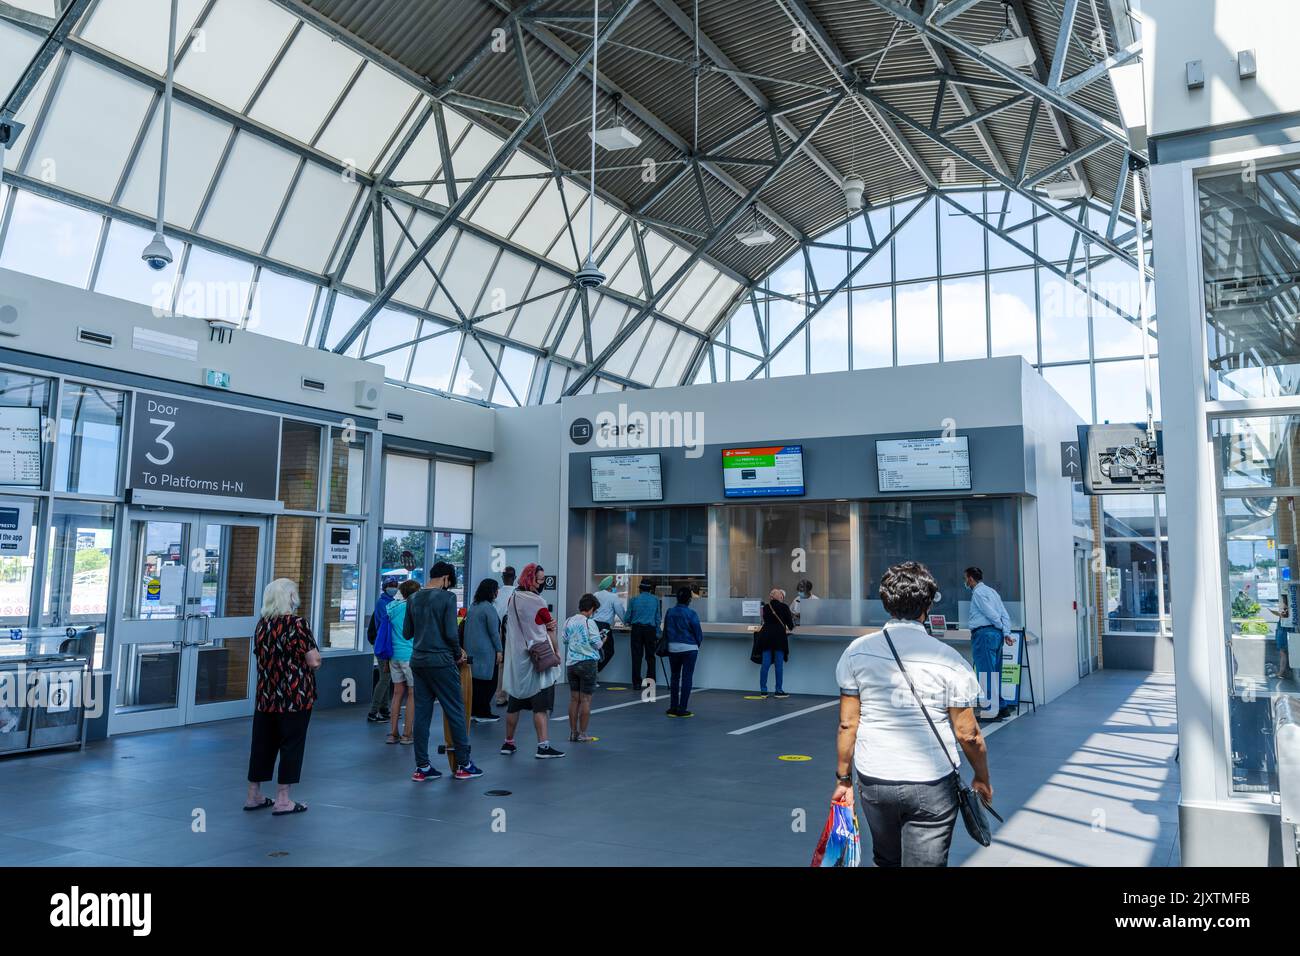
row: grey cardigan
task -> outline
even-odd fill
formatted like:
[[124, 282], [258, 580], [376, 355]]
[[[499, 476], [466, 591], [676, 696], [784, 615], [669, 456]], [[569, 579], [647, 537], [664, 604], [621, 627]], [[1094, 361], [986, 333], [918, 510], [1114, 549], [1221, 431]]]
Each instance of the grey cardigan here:
[[484, 601], [472, 604], [467, 613], [464, 626], [464, 648], [472, 659], [471, 669], [473, 678], [480, 680], [489, 680], [493, 677], [497, 653], [502, 652], [499, 616], [492, 602]]

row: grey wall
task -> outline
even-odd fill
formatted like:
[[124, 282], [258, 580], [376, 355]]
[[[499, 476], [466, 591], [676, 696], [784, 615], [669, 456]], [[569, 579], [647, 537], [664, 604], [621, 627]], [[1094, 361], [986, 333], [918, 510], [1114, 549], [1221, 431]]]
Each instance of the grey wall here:
[[[1023, 451], [1025, 434], [1020, 426], [1008, 426], [955, 430], [955, 434], [969, 438], [972, 491], [943, 490], [934, 492], [884, 493], [879, 492], [874, 440], [914, 437], [937, 437], [941, 432], [903, 432], [811, 438], [777, 435], [756, 444], [799, 444], [803, 445], [805, 499], [870, 498], [948, 498], [973, 494], [1025, 494], [1028, 489]], [[724, 501], [722, 449], [744, 443], [731, 442], [705, 445], [701, 455], [692, 459], [685, 448], [644, 449], [661, 454], [662, 505], [710, 504]], [[598, 507], [592, 499], [589, 460], [594, 457], [641, 453], [643, 449], [601, 448], [596, 450], [569, 453], [568, 505], [573, 508]], [[738, 503], [783, 500], [759, 497], [730, 499]]]
[[1174, 673], [1174, 655], [1172, 638], [1164, 635], [1106, 635], [1101, 638], [1104, 669], [1122, 669]]

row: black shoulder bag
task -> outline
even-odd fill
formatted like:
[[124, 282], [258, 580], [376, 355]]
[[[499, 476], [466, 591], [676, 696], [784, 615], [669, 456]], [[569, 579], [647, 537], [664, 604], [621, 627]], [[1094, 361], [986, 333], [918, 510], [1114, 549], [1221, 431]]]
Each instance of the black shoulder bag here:
[[935, 737], [942, 751], [952, 766], [951, 780], [962, 819], [968, 833], [979, 845], [987, 847], [992, 843], [990, 824], [984, 813], [985, 809], [1001, 823], [1004, 819], [970, 787], [963, 783], [957, 764], [953, 761], [946, 744], [929, 714], [898, 654], [885, 627], [882, 632], [894, 658]]

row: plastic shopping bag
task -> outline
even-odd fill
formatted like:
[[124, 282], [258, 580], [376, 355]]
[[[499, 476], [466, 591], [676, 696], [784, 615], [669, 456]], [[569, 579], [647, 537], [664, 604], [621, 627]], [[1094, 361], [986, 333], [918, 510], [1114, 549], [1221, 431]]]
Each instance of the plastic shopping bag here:
[[852, 807], [844, 802], [834, 801], [811, 862], [811, 867], [858, 867], [860, 859], [860, 839], [856, 816]]

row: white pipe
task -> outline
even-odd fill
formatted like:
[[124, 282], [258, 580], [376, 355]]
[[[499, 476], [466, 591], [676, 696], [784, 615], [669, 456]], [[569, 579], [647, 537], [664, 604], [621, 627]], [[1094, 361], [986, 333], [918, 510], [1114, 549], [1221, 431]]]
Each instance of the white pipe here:
[[179, 0], [170, 0], [169, 34], [163, 106], [162, 134], [156, 226], [156, 236], [162, 238], [164, 229], [165, 203], [174, 76], [176, 36]]

